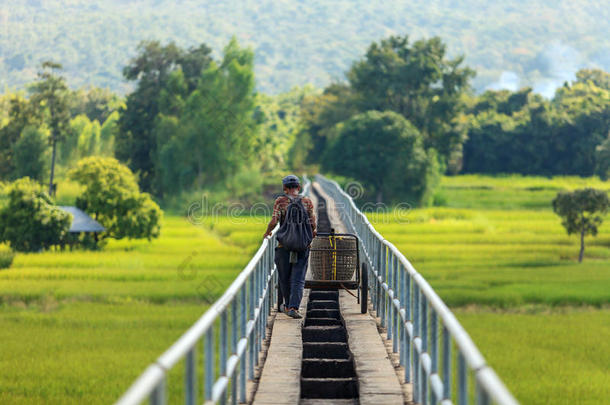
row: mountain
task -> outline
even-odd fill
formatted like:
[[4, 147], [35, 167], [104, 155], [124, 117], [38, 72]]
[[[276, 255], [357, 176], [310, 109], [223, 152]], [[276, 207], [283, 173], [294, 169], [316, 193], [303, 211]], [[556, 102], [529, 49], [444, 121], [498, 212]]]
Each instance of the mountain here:
[[334, 80], [343, 80], [345, 71], [354, 60], [361, 57], [370, 43], [390, 35], [408, 35], [414, 40], [422, 37], [439, 36], [447, 43], [450, 56], [464, 54], [468, 65], [479, 72], [474, 84], [477, 91], [489, 88], [516, 88], [531, 84], [538, 92], [549, 95], [555, 87], [572, 78], [574, 72], [581, 67], [597, 67], [610, 71], [610, 0], [564, 0], [430, 0], [423, 2], [412, 0], [371, 1], [367, 0], [233, 0], [221, 1], [165, 0], [0, 0], [0, 88], [20, 88], [34, 79], [40, 60], [52, 59], [63, 64], [71, 87], [91, 84], [110, 88], [124, 94], [131, 86], [122, 79], [121, 69], [136, 52], [137, 43], [145, 39], [172, 41], [187, 48], [205, 41], [218, 55], [233, 34], [243, 44], [249, 45], [255, 50], [258, 89], [275, 94], [306, 83], [323, 86]]

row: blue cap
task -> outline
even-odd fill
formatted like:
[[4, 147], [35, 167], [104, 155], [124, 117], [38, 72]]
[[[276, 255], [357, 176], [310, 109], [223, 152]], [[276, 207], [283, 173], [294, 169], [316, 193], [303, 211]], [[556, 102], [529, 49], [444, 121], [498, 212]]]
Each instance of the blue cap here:
[[299, 178], [297, 176], [293, 175], [289, 175], [285, 177], [284, 177], [282, 181], [283, 186], [299, 186], [300, 184]]

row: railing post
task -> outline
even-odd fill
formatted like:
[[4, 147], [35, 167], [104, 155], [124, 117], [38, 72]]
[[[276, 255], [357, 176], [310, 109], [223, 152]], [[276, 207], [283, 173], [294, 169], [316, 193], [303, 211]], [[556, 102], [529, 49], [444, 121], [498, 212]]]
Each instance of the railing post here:
[[467, 373], [465, 360], [463, 354], [458, 349], [458, 405], [467, 405]]
[[451, 359], [452, 355], [451, 350], [451, 342], [449, 333], [446, 327], [443, 324], [442, 333], [443, 345], [442, 370], [443, 378], [442, 376], [443, 386], [443, 399], [450, 399], [452, 382], [451, 379], [452, 374], [451, 367]]
[[[220, 354], [220, 376], [227, 376], [228, 345], [228, 327], [227, 312], [228, 311], [224, 310], [221, 315], [221, 319]], [[226, 398], [227, 394], [225, 389], [221, 397], [221, 401], [222, 403], [226, 402]]]
[[237, 369], [234, 369], [231, 378], [231, 403], [232, 405], [236, 405], [237, 403], [237, 375]]
[[[430, 308], [430, 342], [431, 370], [431, 374], [438, 374], [438, 323], [436, 311], [432, 308]], [[430, 389], [431, 397], [431, 403], [436, 404], [439, 400], [434, 389]]]
[[377, 244], [377, 266], [374, 268], [377, 273], [375, 277], [375, 316], [380, 317], [381, 308], [380, 310], [381, 302], [381, 285], [378, 277], [381, 273], [381, 249], [383, 248], [383, 244], [380, 240]]
[[[393, 353], [397, 353], [399, 345], [399, 310], [401, 302], [399, 297], [400, 291], [400, 286], [398, 283], [398, 274], [399, 270], [398, 259], [395, 254], [392, 255], [393, 259], [393, 295], [394, 299], [393, 306], [393, 334], [392, 338], [393, 340]], [[398, 301], [398, 306], [394, 305]]]
[[[414, 375], [413, 382], [413, 390], [414, 394], [415, 402], [420, 402], [420, 390], [419, 388], [421, 376], [420, 373], [420, 357], [418, 351], [414, 345], [413, 347], [413, 357], [414, 361], [413, 366]], [[418, 286], [414, 283], [413, 290], [414, 297], [413, 301], [414, 305], [413, 312], [413, 340], [420, 335], [420, 323], [419, 304], [420, 300], [419, 295], [419, 290]]]
[[151, 394], [150, 399], [150, 405], [165, 405], [167, 401], [166, 388], [166, 376], [164, 376], [162, 380], [155, 387]]
[[185, 405], [195, 405], [197, 402], [197, 395], [196, 382], [197, 378], [196, 367], [196, 345], [187, 353], [185, 364]]
[[431, 307], [430, 314], [430, 335], [431, 351], [430, 349], [431, 357], [431, 373], [438, 373], [438, 323], [436, 311]]
[[[254, 357], [255, 355], [254, 350], [254, 346], [255, 338], [256, 330], [255, 332], [256, 325], [253, 323], [253, 330], [252, 330], [248, 340], [248, 379], [253, 380], [254, 378]], [[255, 300], [254, 293], [254, 273], [248, 278], [249, 296], [249, 321], [254, 321]]]
[[[387, 304], [388, 302], [387, 323], [387, 338], [388, 340], [392, 339], [394, 317], [393, 316], [394, 312], [393, 297], [395, 293], [393, 286], [393, 272], [392, 265], [394, 254], [388, 247], [387, 252], [387, 279], [386, 283], [388, 287]], [[392, 291], [392, 296], [391, 298], [388, 291]]]
[[212, 388], [215, 375], [214, 365], [215, 361], [214, 350], [214, 329], [213, 325], [206, 331], [205, 344], [205, 386], [204, 384], [205, 392], [205, 399], [210, 402], [212, 398]]
[[480, 383], [479, 379], [477, 377], [476, 382], [476, 405], [489, 405], [490, 402], [489, 397], [487, 393], [483, 388]]
[[[426, 296], [420, 292], [421, 304], [421, 331], [422, 353], [428, 353], [428, 304]], [[421, 394], [423, 399], [422, 403], [426, 405], [428, 401], [429, 392], [428, 375], [425, 370], [422, 361], [421, 366], [421, 376], [422, 390]]]
[[[241, 306], [240, 317], [240, 336], [242, 339], [246, 337], [246, 328], [247, 318], [246, 320], [247, 303], [246, 299], [247, 299], [246, 289], [244, 285], [240, 292], [240, 302]], [[246, 400], [246, 369], [247, 349], [242, 355], [240, 361], [240, 370], [239, 374], [240, 390], [240, 402], [245, 404]]]
[[381, 302], [381, 326], [384, 327], [386, 326], [385, 318], [386, 316], [386, 294], [383, 288], [383, 284], [385, 283], [386, 278], [385, 274], [386, 270], [386, 258], [387, 246], [383, 245], [381, 253], [381, 264], [380, 268], [381, 284], [380, 288]]

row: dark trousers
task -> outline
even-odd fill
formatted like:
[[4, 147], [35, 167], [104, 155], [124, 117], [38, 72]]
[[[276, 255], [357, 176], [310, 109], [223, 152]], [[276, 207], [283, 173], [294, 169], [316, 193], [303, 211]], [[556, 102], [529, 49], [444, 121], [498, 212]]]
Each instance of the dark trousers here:
[[280, 247], [275, 247], [275, 257], [274, 261], [277, 267], [279, 279], [280, 292], [286, 308], [294, 308], [298, 309], [302, 299], [309, 255], [309, 249], [303, 252], [297, 252], [297, 263], [290, 263], [290, 251]]

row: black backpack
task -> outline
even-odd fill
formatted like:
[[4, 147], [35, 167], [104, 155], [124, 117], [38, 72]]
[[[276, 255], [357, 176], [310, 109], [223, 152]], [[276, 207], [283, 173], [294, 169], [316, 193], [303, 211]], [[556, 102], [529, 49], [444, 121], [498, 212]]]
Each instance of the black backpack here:
[[277, 239], [286, 250], [300, 252], [305, 251], [310, 244], [313, 238], [313, 234], [308, 214], [301, 200], [301, 197], [294, 198], [287, 196], [291, 201], [287, 207], [285, 218], [278, 231], [277, 235]]

